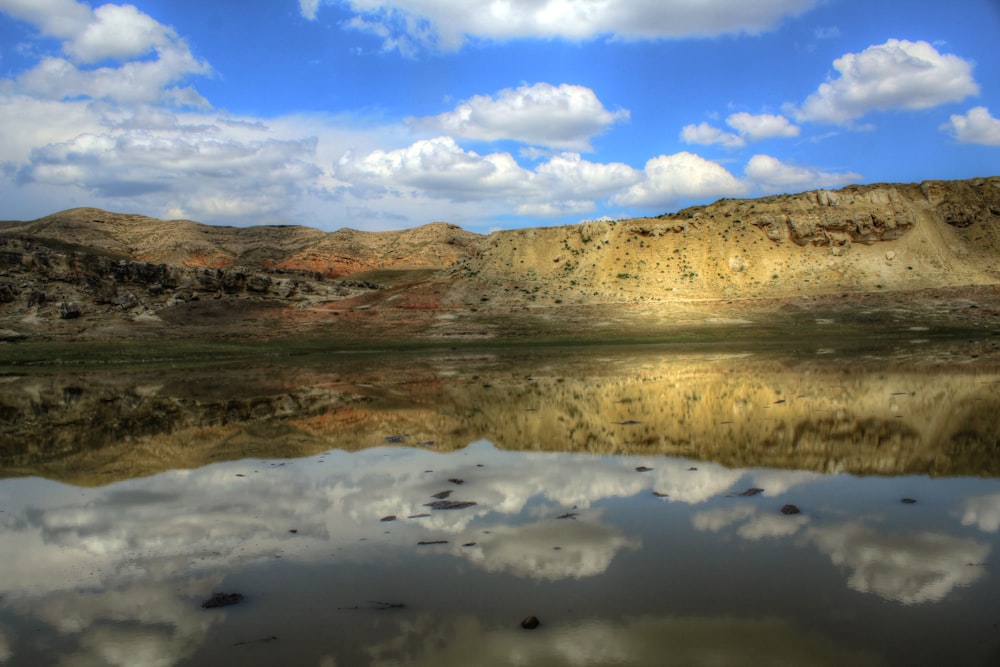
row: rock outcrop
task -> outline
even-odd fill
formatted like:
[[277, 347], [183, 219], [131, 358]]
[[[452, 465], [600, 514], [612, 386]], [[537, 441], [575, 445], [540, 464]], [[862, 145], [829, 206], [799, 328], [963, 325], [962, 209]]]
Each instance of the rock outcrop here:
[[[128, 336], [138, 329], [116, 327], [116, 322], [167, 322], [170, 327], [198, 325], [199, 335], [226, 335], [226, 328], [254, 320], [249, 310], [271, 312], [256, 328], [289, 333], [306, 320], [314, 330], [329, 325], [349, 335], [368, 336], [405, 319], [420, 332], [438, 332], [453, 322], [479, 318], [476, 335], [497, 335], [492, 320], [543, 308], [563, 310], [657, 303], [675, 310], [695, 301], [741, 302], [1000, 285], [1000, 176], [964, 181], [929, 181], [919, 184], [878, 184], [742, 200], [728, 199], [658, 217], [495, 232], [484, 238], [443, 222], [399, 232], [322, 231], [294, 226], [212, 227], [188, 221], [164, 221], [91, 209], [73, 209], [34, 221], [0, 223], [0, 327], [16, 335], [46, 336], [51, 322], [62, 322], [61, 335]], [[398, 320], [384, 317], [389, 312], [409, 314]], [[205, 306], [219, 300], [231, 306]]]

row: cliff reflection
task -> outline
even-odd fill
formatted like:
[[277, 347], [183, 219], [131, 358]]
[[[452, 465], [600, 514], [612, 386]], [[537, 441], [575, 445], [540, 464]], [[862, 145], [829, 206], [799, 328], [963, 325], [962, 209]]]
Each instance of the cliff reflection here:
[[578, 351], [574, 354], [468, 354], [339, 359], [232, 369], [7, 376], [0, 385], [0, 412], [5, 418], [0, 440], [0, 475], [38, 475], [92, 485], [169, 469], [253, 456], [275, 457], [304, 456], [331, 449], [356, 450], [384, 444], [422, 445], [446, 452], [483, 437], [506, 449], [623, 454], [667, 454], [718, 462], [731, 467], [759, 466], [867, 474], [1000, 475], [1000, 419], [1000, 374], [990, 369], [959, 365], [910, 370], [910, 360], [835, 359], [822, 355], [811, 361], [759, 359], [751, 355], [710, 356], [668, 354], [654, 351], [618, 353]]

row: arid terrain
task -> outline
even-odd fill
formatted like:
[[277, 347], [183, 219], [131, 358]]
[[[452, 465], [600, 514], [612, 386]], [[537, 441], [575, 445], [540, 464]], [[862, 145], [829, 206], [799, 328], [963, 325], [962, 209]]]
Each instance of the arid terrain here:
[[384, 341], [457, 341], [532, 337], [646, 336], [695, 331], [754, 336], [768, 332], [821, 331], [837, 324], [868, 335], [914, 326], [994, 331], [1000, 326], [1000, 176], [963, 181], [868, 185], [747, 200], [726, 200], [657, 217], [505, 231], [481, 236], [442, 222], [400, 232], [321, 231], [297, 226], [217, 227], [184, 220], [168, 221], [85, 208], [68, 210], [33, 221], [0, 223], [0, 339], [7, 341], [84, 341], [172, 339], [249, 340], [293, 336], [318, 337], [350, 345]]

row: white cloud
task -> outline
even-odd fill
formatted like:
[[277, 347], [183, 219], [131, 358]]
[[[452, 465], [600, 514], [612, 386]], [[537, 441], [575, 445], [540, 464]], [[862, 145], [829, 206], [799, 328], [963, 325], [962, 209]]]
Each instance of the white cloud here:
[[848, 53], [835, 60], [833, 66], [841, 76], [820, 85], [817, 91], [806, 99], [800, 108], [792, 110], [797, 120], [843, 124], [862, 117], [874, 110], [917, 110], [960, 101], [980, 91], [972, 76], [972, 63], [953, 54], [941, 54], [930, 44], [924, 41], [911, 42], [906, 40], [891, 39], [883, 44], [870, 46], [861, 53]]
[[647, 208], [666, 207], [686, 198], [720, 197], [742, 194], [745, 190], [745, 186], [721, 165], [688, 152], [682, 152], [671, 155], [661, 155], [647, 161], [644, 170], [644, 179], [613, 199], [619, 205]]
[[629, 117], [628, 110], [608, 111], [590, 88], [567, 84], [556, 86], [546, 83], [537, 83], [513, 89], [503, 89], [495, 96], [475, 96], [457, 106], [454, 110], [435, 117], [414, 121], [419, 125], [434, 128], [453, 136], [486, 141], [512, 139], [523, 143], [560, 149], [589, 150], [591, 138], [605, 131], [613, 124]]
[[782, 115], [768, 114], [753, 115], [746, 112], [739, 112], [730, 115], [726, 120], [727, 124], [738, 132], [736, 134], [724, 131], [705, 122], [695, 125], [691, 124], [683, 127], [680, 137], [686, 143], [707, 145], [718, 144], [728, 148], [742, 148], [748, 143], [770, 138], [785, 138], [799, 136], [800, 128], [790, 123], [788, 119]]
[[951, 115], [949, 123], [942, 125], [941, 129], [948, 131], [960, 142], [996, 146], [1000, 146], [1000, 120], [991, 116], [988, 109], [982, 105], [971, 109], [964, 115]]
[[319, 0], [299, 0], [300, 12], [302, 16], [308, 20], [316, 20], [319, 4]]
[[681, 140], [690, 144], [710, 145], [719, 144], [727, 148], [740, 148], [746, 145], [746, 141], [739, 135], [726, 132], [707, 123], [703, 122], [697, 125], [690, 124], [683, 127], [680, 136]]
[[772, 138], [787, 138], [799, 136], [800, 128], [790, 123], [788, 119], [782, 115], [768, 114], [753, 115], [746, 112], [739, 112], [729, 116], [726, 120], [727, 124], [737, 130], [742, 137], [751, 142]]
[[405, 148], [387, 151], [375, 150], [364, 156], [344, 155], [336, 166], [337, 177], [376, 196], [393, 193], [410, 194], [421, 191], [431, 196], [460, 201], [490, 196], [502, 197], [524, 192], [527, 188], [528, 172], [519, 166], [509, 153], [496, 153], [484, 155], [462, 149], [451, 137], [444, 136], [431, 139], [418, 141]]
[[[198, 60], [172, 29], [159, 23], [130, 5], [104, 5], [92, 11], [84, 5], [66, 0], [47, 0], [31, 4], [18, 0], [0, 0], [0, 10], [36, 25], [42, 33], [63, 40], [62, 49], [69, 58], [49, 56], [14, 80], [2, 83], [6, 92], [56, 100], [87, 98], [132, 104], [157, 103], [175, 106], [208, 107], [207, 101], [192, 88], [178, 85], [191, 75], [207, 75], [211, 70], [206, 62]], [[105, 60], [119, 61], [119, 65], [94, 68], [79, 68], [78, 64], [88, 65]], [[62, 13], [63, 18], [54, 18], [49, 12]], [[155, 58], [145, 57], [155, 51]]]
[[16, 18], [35, 25], [43, 34], [62, 39], [68, 38], [82, 33], [93, 18], [92, 10], [85, 4], [71, 0], [0, 0], [0, 10]]
[[65, 50], [75, 61], [83, 63], [94, 63], [108, 58], [123, 59], [141, 56], [153, 51], [172, 47], [180, 42], [173, 30], [161, 24], [131, 5], [115, 5], [107, 4], [94, 9], [93, 18], [82, 31], [66, 44]]
[[837, 187], [861, 180], [860, 174], [849, 172], [825, 172], [812, 168], [787, 164], [769, 155], [757, 154], [748, 161], [744, 171], [746, 179], [762, 190], [771, 191], [807, 190], [811, 189]]
[[405, 148], [387, 151], [379, 149], [365, 155], [345, 154], [336, 165], [335, 174], [355, 195], [373, 197], [427, 197], [458, 202], [478, 201], [514, 209], [518, 214], [548, 217], [593, 210], [596, 200], [604, 199], [641, 180], [641, 173], [624, 163], [601, 164], [583, 160], [578, 153], [562, 153], [541, 164], [533, 171], [520, 167], [509, 153], [480, 154], [463, 149], [451, 137], [443, 136], [432, 139], [418, 141]]
[[314, 139], [281, 140], [260, 131], [253, 138], [250, 132], [222, 134], [218, 125], [212, 123], [201, 130], [177, 121], [174, 127], [161, 130], [131, 129], [82, 133], [67, 140], [46, 144], [32, 150], [29, 159], [19, 168], [18, 179], [21, 184], [35, 183], [66, 186], [113, 200], [143, 198], [177, 207], [189, 214], [213, 219], [235, 216], [267, 217], [279, 214], [307, 183], [316, 179], [321, 171], [313, 162]]
[[606, 36], [626, 40], [666, 39], [741, 33], [756, 34], [775, 28], [783, 19], [801, 14], [816, 5], [816, 0], [761, 0], [754, 2], [739, 0], [702, 0], [698, 2], [634, 2], [630, 0], [547, 0], [529, 3], [518, 0], [469, 0], [459, 3], [448, 0], [348, 0], [349, 7], [358, 14], [349, 24], [354, 28], [371, 33], [382, 39], [384, 48], [407, 52], [417, 48], [458, 49], [469, 39], [504, 41], [522, 38], [588, 40]]

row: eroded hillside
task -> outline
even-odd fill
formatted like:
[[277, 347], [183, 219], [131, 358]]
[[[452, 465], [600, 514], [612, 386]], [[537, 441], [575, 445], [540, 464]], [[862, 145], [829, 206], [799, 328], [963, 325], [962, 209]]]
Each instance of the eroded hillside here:
[[[934, 181], [905, 185], [880, 184], [747, 200], [725, 200], [659, 217], [496, 232], [484, 238], [443, 222], [399, 232], [321, 231], [298, 226], [218, 227], [77, 208], [33, 221], [0, 223], [0, 339], [105, 339], [129, 337], [271, 337], [308, 334], [349, 341], [598, 334], [690, 324], [769, 322], [790, 307], [815, 309], [811, 322], [832, 321], [827, 311], [877, 322], [883, 312], [900, 327], [921, 319], [981, 328], [1000, 326], [1000, 176], [964, 181]], [[785, 322], [797, 327], [808, 318]]]
[[850, 292], [909, 290], [946, 286], [998, 284], [1000, 273], [1000, 177], [960, 182], [928, 182], [918, 185], [875, 185], [746, 200], [725, 200], [653, 219], [585, 223], [571, 226], [505, 231], [492, 234], [477, 252], [452, 269], [473, 291], [488, 292], [492, 303], [504, 308], [512, 302], [583, 304], [595, 302], [631, 302], [649, 300], [770, 298]]

